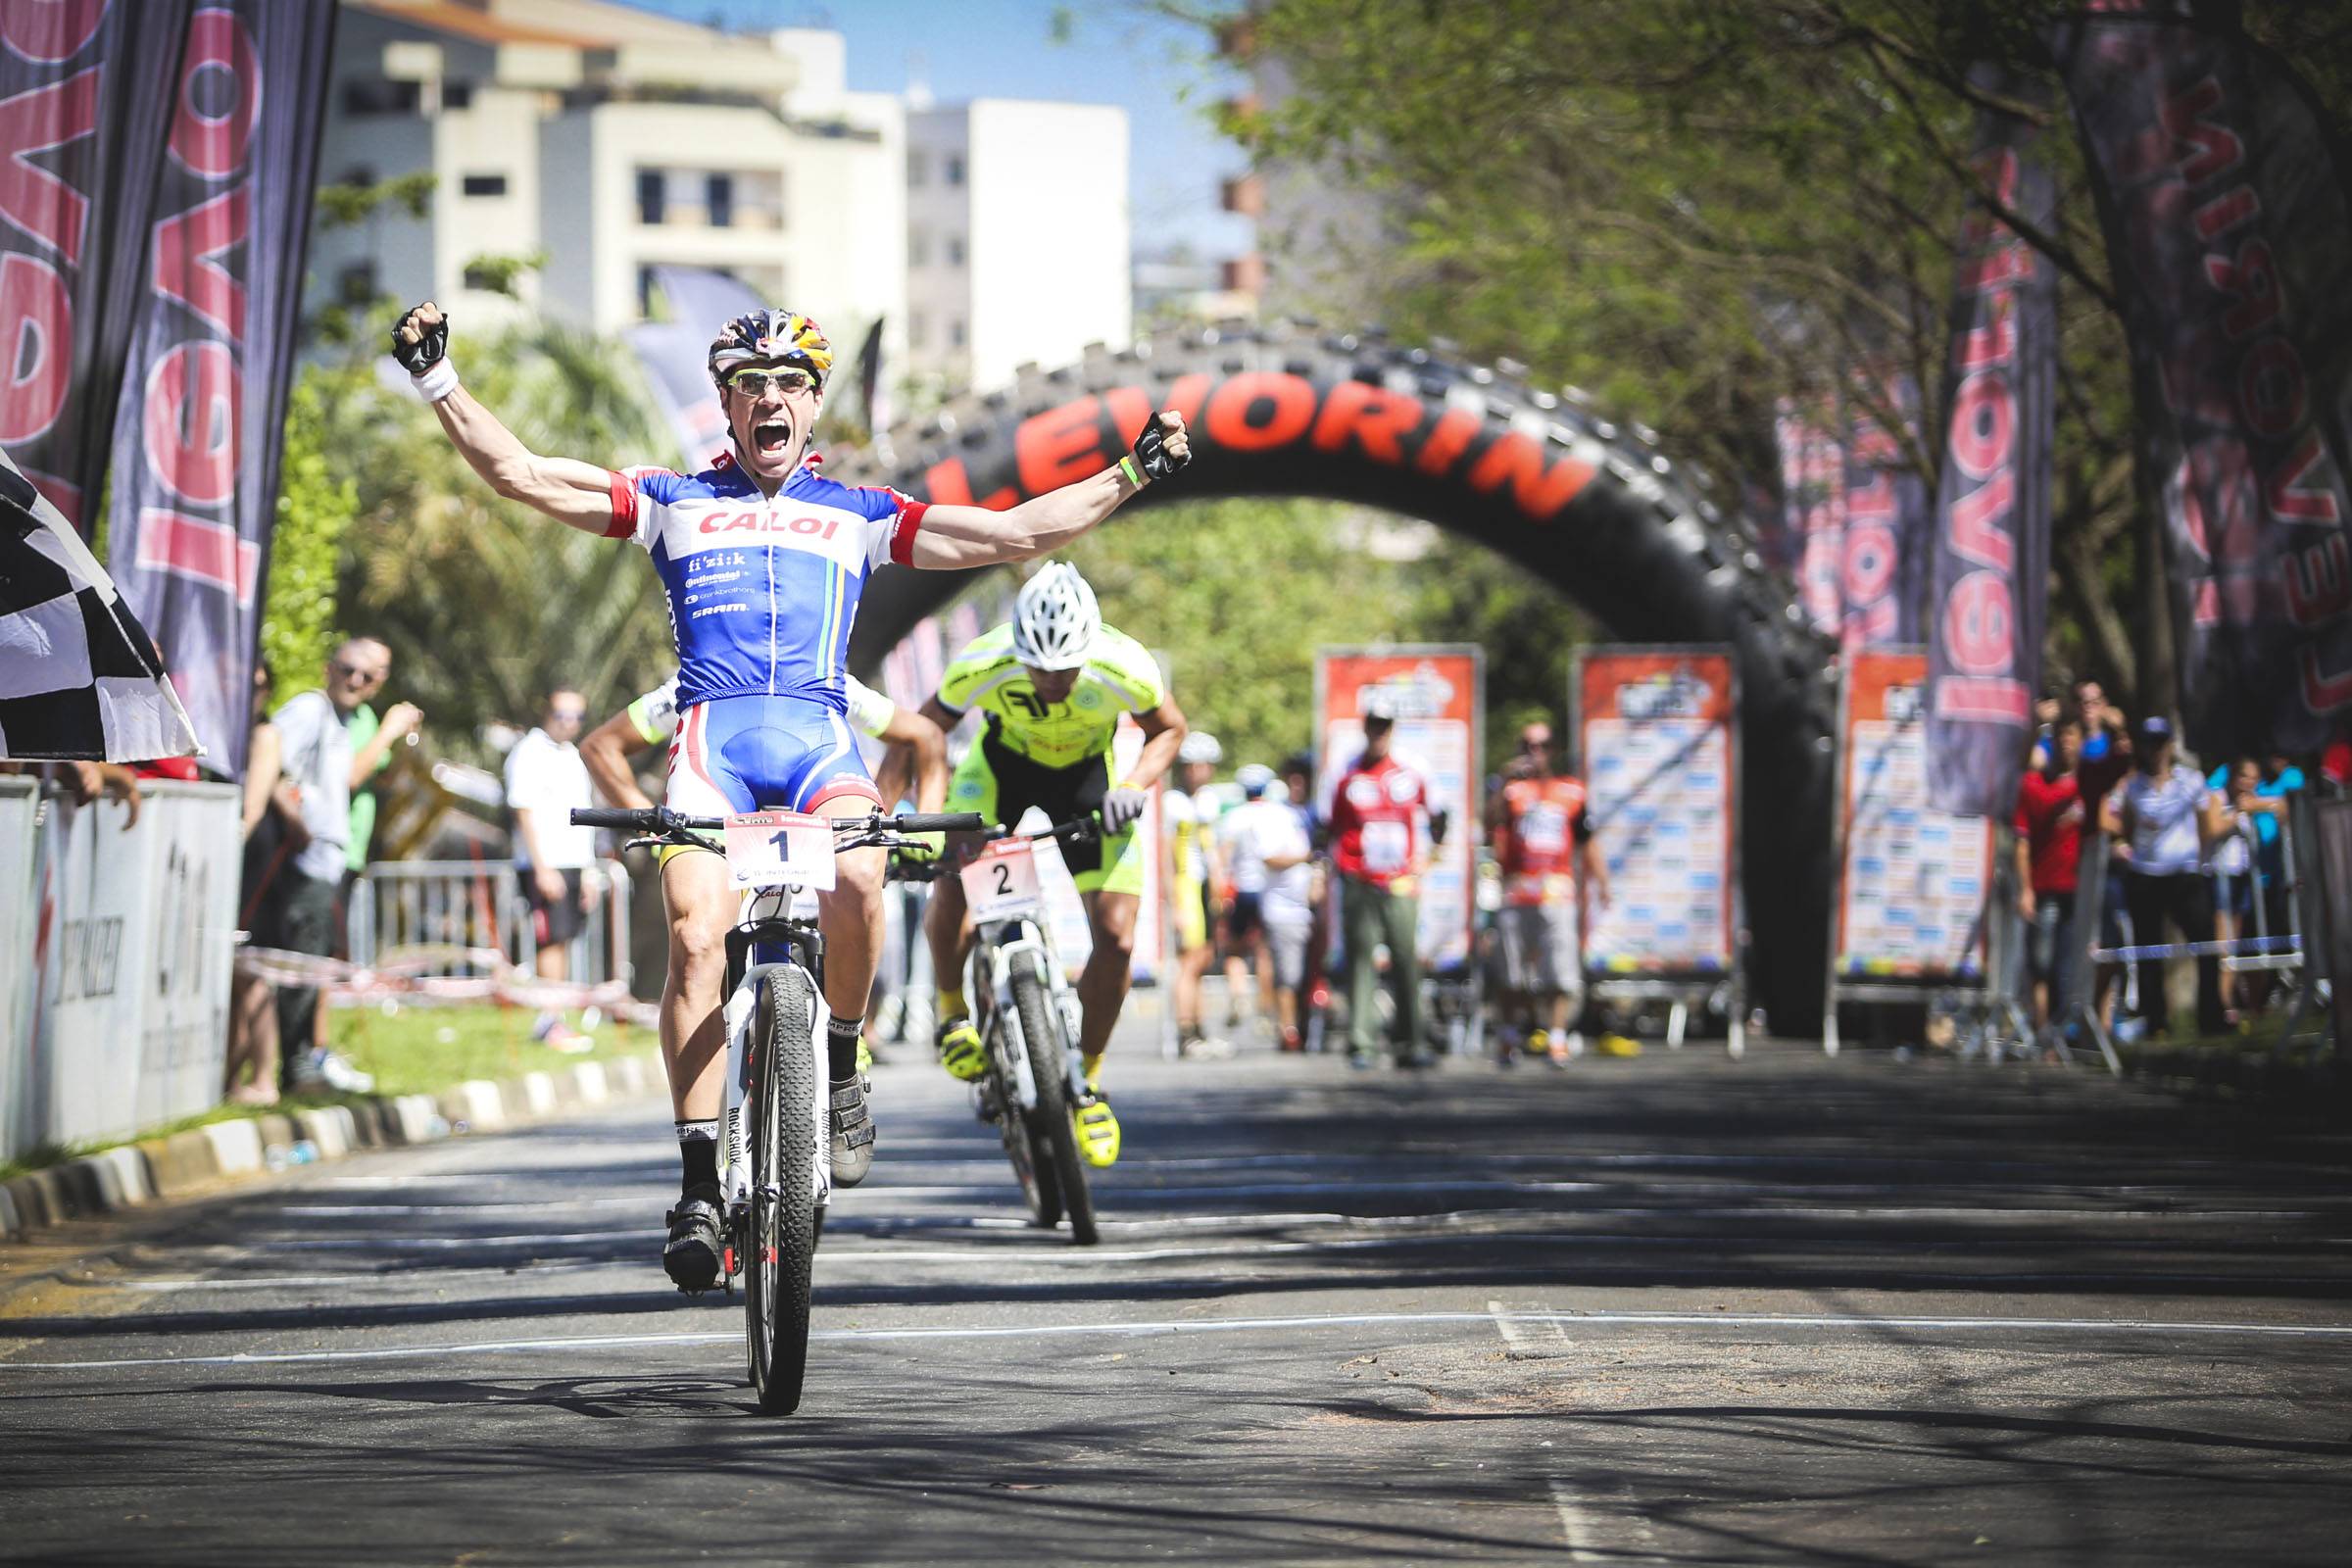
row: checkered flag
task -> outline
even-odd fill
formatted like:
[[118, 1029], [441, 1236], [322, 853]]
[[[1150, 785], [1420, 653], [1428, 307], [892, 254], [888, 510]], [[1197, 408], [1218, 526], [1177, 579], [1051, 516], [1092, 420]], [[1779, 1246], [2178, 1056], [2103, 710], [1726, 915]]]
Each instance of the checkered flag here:
[[112, 579], [50, 502], [0, 452], [0, 758], [131, 761], [196, 754], [200, 750], [188, 716], [164, 675], [150, 636], [122, 601]]

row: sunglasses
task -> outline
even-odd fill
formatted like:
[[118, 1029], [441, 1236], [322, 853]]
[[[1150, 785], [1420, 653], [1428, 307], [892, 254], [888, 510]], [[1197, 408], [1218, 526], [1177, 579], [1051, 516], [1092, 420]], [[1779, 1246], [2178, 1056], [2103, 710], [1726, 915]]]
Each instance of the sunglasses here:
[[756, 399], [766, 395], [770, 389], [789, 395], [814, 389], [817, 385], [816, 378], [805, 369], [788, 368], [772, 371], [753, 368], [740, 369], [727, 377], [728, 388]]
[[559, 708], [549, 710], [550, 720], [578, 722], [584, 719], [586, 712], [585, 709], [571, 708]]

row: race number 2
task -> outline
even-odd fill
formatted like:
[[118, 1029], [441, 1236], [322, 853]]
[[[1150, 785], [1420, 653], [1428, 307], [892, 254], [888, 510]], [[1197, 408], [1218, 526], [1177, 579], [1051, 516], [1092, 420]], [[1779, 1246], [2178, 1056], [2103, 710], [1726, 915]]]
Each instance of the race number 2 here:
[[961, 869], [960, 877], [971, 918], [975, 920], [1001, 919], [1038, 912], [1043, 906], [1043, 896], [1032, 846], [1028, 840], [1016, 839], [994, 843]]
[[832, 890], [837, 885], [832, 824], [827, 818], [781, 811], [728, 814], [724, 820], [724, 851], [732, 885], [739, 888], [790, 886], [820, 892]]

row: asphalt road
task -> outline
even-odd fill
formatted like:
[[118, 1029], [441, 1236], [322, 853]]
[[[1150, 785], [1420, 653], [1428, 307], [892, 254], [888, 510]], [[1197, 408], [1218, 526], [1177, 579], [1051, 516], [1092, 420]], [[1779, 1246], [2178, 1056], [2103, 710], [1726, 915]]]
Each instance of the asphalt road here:
[[2049, 1068], [1965, 1068], [1766, 1045], [1741, 1061], [1656, 1049], [1639, 1060], [1355, 1076], [1331, 1059], [1129, 1060], [1114, 1076], [1128, 1154], [1098, 1186], [1105, 1238], [1090, 1250], [1024, 1227], [1009, 1173], [956, 1086], [911, 1059], [877, 1072], [883, 1155], [869, 1184], [840, 1200], [817, 1265], [817, 1338], [803, 1414], [762, 1419], [742, 1384], [739, 1306], [677, 1297], [658, 1273], [658, 1219], [674, 1187], [674, 1147], [657, 1106], [336, 1163], [232, 1199], [59, 1234], [0, 1255], [0, 1560], [71, 1563], [822, 1561], [828, 1563], [1564, 1561], [1597, 1563], [2341, 1564], [2352, 1525], [2352, 1139]]

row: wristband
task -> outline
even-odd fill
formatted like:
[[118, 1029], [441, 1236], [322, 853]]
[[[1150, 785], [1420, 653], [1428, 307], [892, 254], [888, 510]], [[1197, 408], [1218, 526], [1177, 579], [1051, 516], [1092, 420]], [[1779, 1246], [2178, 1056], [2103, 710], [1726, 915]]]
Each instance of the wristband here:
[[1118, 466], [1119, 469], [1135, 489], [1139, 490], [1145, 486], [1146, 482], [1139, 469], [1134, 457], [1130, 454], [1121, 457]]
[[412, 375], [412, 384], [426, 403], [436, 403], [448, 397], [458, 389], [460, 380], [452, 363], [444, 356], [420, 373]]

